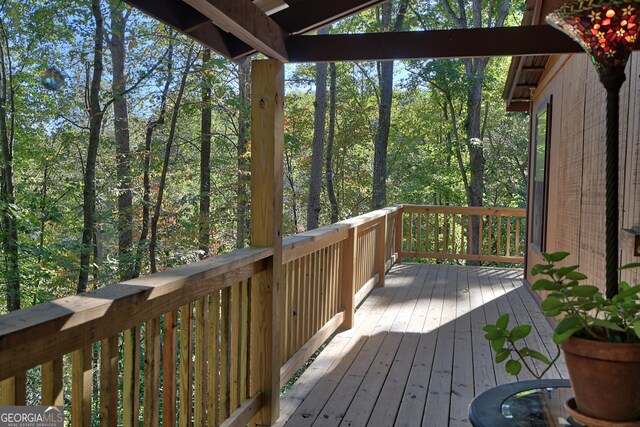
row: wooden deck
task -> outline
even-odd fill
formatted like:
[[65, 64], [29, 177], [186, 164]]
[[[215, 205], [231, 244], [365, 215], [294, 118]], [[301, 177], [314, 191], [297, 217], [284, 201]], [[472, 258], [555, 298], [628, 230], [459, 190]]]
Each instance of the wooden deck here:
[[[424, 264], [398, 264], [389, 271], [384, 288], [375, 288], [356, 313], [354, 328], [338, 333], [282, 399], [279, 425], [294, 426], [468, 426], [468, 405], [474, 396], [496, 385], [518, 380], [504, 372], [502, 366], [494, 368], [492, 351], [481, 328], [504, 312], [512, 313], [512, 321], [534, 323], [535, 329], [527, 340], [528, 345], [556, 351], [551, 339], [552, 330], [528, 290], [523, 286], [521, 270]], [[549, 378], [567, 377], [563, 362], [545, 374]], [[522, 372], [518, 379], [531, 379], [531, 374]]]

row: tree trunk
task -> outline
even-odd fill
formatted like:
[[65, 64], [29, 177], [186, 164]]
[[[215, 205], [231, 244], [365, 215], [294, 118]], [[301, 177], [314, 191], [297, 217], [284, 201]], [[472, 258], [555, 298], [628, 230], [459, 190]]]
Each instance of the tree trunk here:
[[[200, 185], [199, 230], [198, 228], [200, 256], [202, 259], [209, 254], [210, 238], [210, 191], [211, 169], [211, 142], [212, 120], [212, 111], [211, 102], [212, 90], [205, 71], [203, 74], [202, 89], [201, 128]], [[203, 70], [207, 70], [208, 63], [211, 59], [211, 51], [206, 48], [203, 51]]]
[[339, 217], [339, 208], [337, 199], [335, 193], [333, 179], [333, 148], [335, 136], [336, 118], [336, 64], [331, 62], [329, 66], [330, 90], [329, 113], [329, 125], [327, 141], [326, 156], [326, 183], [327, 191], [331, 207], [331, 223], [337, 222]]
[[250, 173], [250, 157], [247, 152], [248, 140], [248, 132], [250, 120], [250, 112], [251, 64], [250, 60], [245, 60], [238, 66], [238, 93], [240, 104], [238, 120], [237, 161], [236, 217], [236, 248], [240, 249], [246, 246], [249, 235], [249, 200], [248, 189], [250, 182], [249, 171]]
[[[387, 193], [386, 184], [388, 172], [387, 169], [387, 160], [388, 142], [390, 127], [393, 90], [393, 81], [394, 61], [377, 62], [379, 83], [380, 89], [380, 100], [378, 108], [378, 125], [374, 143], [374, 160], [372, 208], [377, 209], [384, 207], [387, 203]], [[387, 2], [382, 5], [381, 23], [383, 30], [388, 31], [391, 26], [392, 2]], [[408, 0], [403, 0], [400, 6], [392, 31], [399, 31], [402, 27], [408, 4]]]
[[193, 43], [189, 49], [185, 63], [185, 68], [183, 72], [173, 109], [169, 132], [166, 145], [162, 169], [156, 202], [153, 216], [151, 220], [151, 236], [149, 242], [149, 256], [151, 273], [157, 272], [156, 248], [157, 242], [157, 227], [161, 212], [163, 197], [166, 184], [166, 179], [170, 160], [171, 150], [175, 136], [177, 121], [187, 79], [192, 63], [192, 57], [194, 48]]
[[124, 41], [127, 21], [128, 17], [123, 14], [123, 7], [119, 4], [113, 4], [111, 11], [111, 37], [109, 43], [113, 66], [113, 75], [112, 88], [114, 95], [114, 129], [116, 145], [116, 157], [118, 200], [118, 262], [119, 276], [122, 281], [130, 279], [134, 276], [134, 256], [132, 248], [133, 236], [133, 212], [131, 180], [130, 151], [129, 123], [127, 99], [124, 93], [126, 86], [125, 64], [126, 56]]
[[4, 260], [5, 279], [7, 284], [6, 290], [7, 310], [12, 311], [20, 309], [21, 305], [19, 259], [18, 234], [15, 211], [15, 193], [13, 175], [13, 131], [9, 124], [13, 127], [13, 123], [8, 117], [9, 113], [14, 114], [12, 68], [5, 63], [11, 59], [7, 40], [0, 40], [0, 49], [1, 84], [0, 91], [0, 140], [2, 153], [0, 196], [1, 206], [0, 210], [2, 229], [2, 241]]
[[[326, 117], [327, 69], [327, 63], [316, 63], [314, 115], [314, 128], [312, 149], [311, 168], [309, 187], [307, 210], [307, 230], [315, 229], [319, 226], [321, 185], [322, 177], [322, 159], [324, 151], [325, 135]], [[328, 34], [328, 27], [318, 31], [318, 34]]]
[[87, 290], [90, 260], [93, 249], [92, 245], [94, 232], [95, 200], [95, 177], [97, 157], [103, 114], [101, 109], [99, 96], [103, 70], [103, 53], [104, 25], [102, 13], [100, 6], [100, 0], [92, 0], [91, 6], [96, 26], [94, 40], [93, 75], [91, 81], [88, 100], [89, 124], [89, 140], [83, 184], [83, 229], [82, 233], [79, 276], [77, 286], [77, 292], [81, 293]]
[[143, 208], [142, 215], [142, 226], [136, 256], [134, 272], [134, 277], [138, 277], [141, 272], [144, 249], [146, 245], [149, 231], [151, 223], [150, 218], [150, 210], [152, 205], [151, 198], [150, 165], [152, 142], [154, 129], [158, 126], [164, 124], [166, 112], [166, 102], [173, 75], [173, 41], [170, 39], [167, 55], [167, 79], [165, 83], [161, 97], [159, 114], [156, 120], [150, 120], [147, 124], [145, 135], [145, 145], [143, 155], [143, 197], [142, 204]]
[[[485, 161], [484, 156], [481, 130], [482, 118], [482, 86], [486, 66], [488, 62], [488, 58], [465, 59], [466, 75], [469, 82], [467, 93], [467, 132], [469, 156], [469, 166], [470, 176], [467, 197], [468, 206], [483, 206]], [[471, 254], [479, 254], [479, 231], [481, 223], [479, 216], [473, 216], [472, 221], [472, 237], [469, 243], [469, 250]], [[468, 261], [466, 265], [480, 265], [478, 261]]]

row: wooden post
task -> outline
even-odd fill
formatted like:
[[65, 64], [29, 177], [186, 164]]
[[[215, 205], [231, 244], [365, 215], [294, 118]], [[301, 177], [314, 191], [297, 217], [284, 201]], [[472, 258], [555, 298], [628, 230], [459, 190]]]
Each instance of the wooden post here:
[[[403, 230], [404, 208], [400, 208], [396, 214], [395, 229], [395, 252], [397, 255], [396, 261], [398, 264], [401, 260], [401, 254], [403, 251], [402, 245], [403, 235], [402, 236]], [[429, 215], [427, 212], [426, 219], [426, 237], [428, 240]], [[428, 253], [428, 247], [427, 250]]]
[[251, 242], [254, 247], [273, 247], [273, 256], [267, 260], [267, 270], [252, 278], [251, 295], [251, 397], [260, 391], [263, 395], [263, 408], [255, 420], [259, 424], [271, 425], [279, 418], [280, 364], [280, 287], [282, 263], [282, 197], [283, 175], [284, 119], [284, 66], [282, 62], [272, 59], [252, 62], [252, 97], [251, 108], [252, 130], [251, 165]]
[[41, 401], [41, 405], [52, 406], [59, 406], [64, 404], [63, 397], [63, 362], [62, 358], [58, 358], [42, 365], [42, 381], [41, 388], [42, 394]]
[[[379, 279], [376, 287], [384, 287], [385, 277], [386, 251], [387, 217], [383, 216], [380, 220], [376, 230], [375, 255], [375, 269], [379, 275]], [[418, 214], [418, 219], [420, 218], [420, 214]], [[419, 228], [419, 221], [418, 226]]]
[[357, 254], [356, 245], [358, 227], [354, 227], [349, 230], [348, 236], [344, 243], [341, 264], [342, 262], [341, 284], [340, 283], [342, 302], [344, 312], [343, 328], [349, 329], [353, 327], [355, 307], [355, 300], [354, 283], [356, 259]]

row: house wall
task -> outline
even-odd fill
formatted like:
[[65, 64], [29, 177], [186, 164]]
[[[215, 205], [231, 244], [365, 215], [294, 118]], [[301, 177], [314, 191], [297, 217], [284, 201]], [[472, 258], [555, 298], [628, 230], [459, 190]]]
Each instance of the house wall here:
[[[546, 230], [546, 252], [565, 251], [572, 253], [566, 264], [579, 264], [592, 283], [604, 288], [605, 216], [605, 110], [606, 94], [586, 54], [552, 57], [532, 98], [531, 116], [533, 121], [538, 110], [552, 99], [550, 147], [547, 147], [549, 157], [548, 180], [548, 202]], [[620, 91], [620, 228], [640, 230], [640, 53], [635, 52], [629, 62], [626, 69], [627, 80]], [[633, 256], [633, 238], [621, 231], [620, 257], [621, 263], [638, 262], [640, 258]], [[528, 279], [532, 284], [535, 279], [530, 276], [530, 267], [542, 261], [539, 249], [529, 243], [527, 253]], [[640, 269], [622, 271], [622, 279], [634, 283], [640, 283]], [[528, 241], [531, 242], [531, 221], [529, 221]], [[534, 131], [532, 131], [530, 153], [534, 142]], [[531, 219], [531, 202], [528, 215]], [[532, 186], [530, 181], [529, 190], [531, 195]]]

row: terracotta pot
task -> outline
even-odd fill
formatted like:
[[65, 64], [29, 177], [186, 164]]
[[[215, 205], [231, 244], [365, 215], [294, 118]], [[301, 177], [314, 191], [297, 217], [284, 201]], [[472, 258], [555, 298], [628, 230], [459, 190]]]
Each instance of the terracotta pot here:
[[572, 337], [562, 345], [578, 411], [593, 418], [611, 421], [640, 421], [640, 344], [623, 344], [594, 341]]

